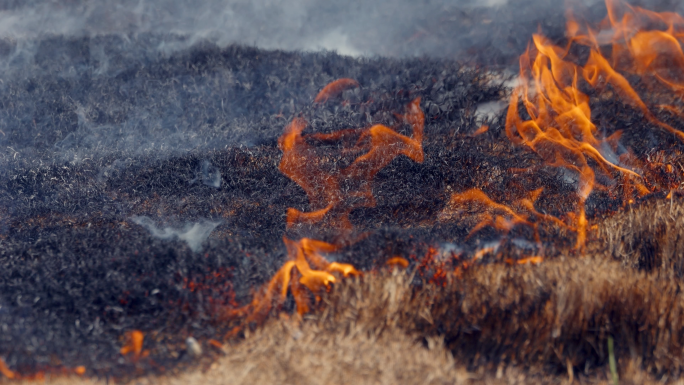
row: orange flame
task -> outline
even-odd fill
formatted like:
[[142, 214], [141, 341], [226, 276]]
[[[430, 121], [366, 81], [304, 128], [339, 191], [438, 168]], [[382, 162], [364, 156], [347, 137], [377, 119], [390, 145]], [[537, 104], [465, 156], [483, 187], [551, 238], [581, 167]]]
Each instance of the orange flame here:
[[[327, 261], [321, 254], [333, 252], [337, 250], [336, 246], [325, 242], [304, 238], [298, 241], [294, 241], [284, 237], [283, 240], [287, 247], [289, 260], [282, 266], [267, 285], [261, 295], [255, 297], [251, 303], [249, 321], [259, 321], [268, 315], [271, 309], [277, 308], [284, 303], [287, 296], [289, 286], [297, 305], [297, 310], [300, 315], [308, 312], [310, 308], [308, 295], [302, 288], [306, 287], [314, 294], [329, 287], [331, 283], [337, 282], [334, 273], [340, 273], [344, 277], [361, 274], [352, 265]], [[317, 270], [311, 269], [312, 264]]]
[[[612, 65], [618, 71], [641, 75], [648, 83], [652, 78], [679, 94], [684, 84], [681, 72], [684, 67], [684, 53], [681, 46], [684, 38], [684, 18], [677, 14], [669, 12], [657, 13], [638, 7], [631, 6], [621, 1], [606, 0], [608, 15], [601, 25], [602, 40], [597, 38], [597, 32], [588, 28], [582, 28], [572, 17], [568, 24], [573, 26], [568, 31], [573, 40], [590, 47], [596, 52], [600, 52], [600, 44], [612, 43]], [[649, 119], [656, 120], [627, 83], [627, 91]], [[680, 138], [684, 137], [681, 132], [663, 124], [661, 126]]]
[[528, 257], [517, 260], [510, 259], [506, 259], [505, 262], [510, 265], [516, 264], [520, 265], [527, 264], [538, 264], [543, 262], [543, 257], [539, 256], [531, 256], [533, 257]]
[[[476, 252], [473, 257], [473, 261], [476, 261], [483, 258], [484, 256], [488, 254], [496, 251], [496, 247], [492, 246], [488, 246], [490, 247], [485, 247], [478, 250]], [[468, 267], [468, 264], [464, 264], [463, 267], [466, 268]]]
[[51, 367], [28, 374], [22, 374], [19, 372], [10, 370], [3, 358], [0, 357], [0, 380], [3, 376], [6, 378], [12, 380], [36, 381], [45, 382], [46, 374], [49, 374], [52, 379], [56, 378], [58, 376], [66, 376], [72, 373], [82, 376], [86, 373], [86, 366], [77, 366], [74, 368], [70, 368], [62, 366], [56, 367]]
[[321, 90], [314, 100], [314, 103], [324, 103], [330, 99], [339, 96], [343, 92], [348, 89], [352, 88], [359, 87], [359, 84], [356, 80], [347, 78], [341, 78], [330, 83]]
[[132, 330], [134, 331], [127, 332], [125, 337], [126, 339], [126, 343], [120, 350], [120, 354], [125, 355], [132, 353], [135, 361], [145, 354], [142, 350], [144, 338], [144, 334], [138, 330]]
[[473, 137], [475, 137], [485, 133], [489, 130], [489, 126], [487, 125], [483, 125], [481, 126], [470, 135]]
[[[284, 152], [278, 169], [302, 187], [307, 194], [313, 211], [305, 213], [290, 207], [287, 213], [287, 227], [302, 223], [314, 224], [321, 221], [329, 214], [331, 226], [340, 231], [341, 236], [350, 232], [353, 227], [348, 218], [349, 213], [354, 209], [360, 207], [372, 207], [376, 204], [372, 192], [372, 181], [377, 173], [386, 166], [396, 157], [402, 154], [419, 163], [424, 159], [422, 144], [424, 125], [424, 115], [420, 107], [420, 97], [408, 104], [406, 114], [399, 117], [412, 126], [413, 132], [412, 137], [405, 136], [388, 127], [378, 124], [360, 132], [357, 142], [348, 152], [359, 152], [367, 149], [366, 153], [357, 157], [350, 166], [339, 170], [328, 171], [322, 166], [323, 160], [316, 156], [314, 149], [306, 142], [306, 137], [302, 134], [307, 122], [301, 118], [296, 118], [285, 128], [284, 133], [279, 140], [279, 147]], [[315, 134], [310, 137], [321, 140], [338, 140], [350, 134], [355, 134], [358, 130], [346, 130], [341, 132], [330, 134]], [[357, 189], [341, 189], [340, 184], [344, 181], [357, 183]]]
[[[647, 106], [620, 71], [652, 77], [678, 95], [684, 88], [681, 72], [684, 68], [684, 53], [682, 49], [684, 19], [673, 13], [657, 13], [623, 4], [616, 0], [606, 0], [609, 12], [601, 27], [610, 28], [613, 34], [608, 39], [571, 18], [566, 28], [571, 42], [563, 49], [537, 33], [533, 37], [533, 45], [520, 57], [520, 76], [522, 83], [513, 94], [506, 118], [506, 133], [512, 142], [530, 147], [548, 164], [574, 171], [579, 175], [578, 206], [573, 225], [577, 232], [576, 246], [581, 249], [586, 239], [585, 201], [596, 186], [595, 172], [599, 171], [612, 178], [611, 171], [620, 173], [624, 179], [626, 196], [632, 191], [640, 195], [650, 192], [639, 180], [641, 176], [633, 171], [610, 162], [600, 152], [602, 144], [611, 144], [612, 138], [598, 140], [596, 127], [592, 122], [588, 96], [579, 90], [580, 78], [593, 87], [611, 86], [615, 93], [627, 103], [641, 111], [646, 119], [682, 140], [684, 133], [659, 120]], [[590, 52], [585, 66], [579, 66], [568, 59], [570, 49], [575, 44], [588, 47]], [[601, 54], [601, 44], [612, 43], [612, 63]], [[518, 109], [520, 100], [531, 120], [522, 120]], [[645, 30], [646, 26], [658, 23], [666, 26], [668, 30]], [[660, 108], [681, 113], [678, 107], [661, 104]]]
[[[290, 207], [287, 212], [287, 227], [302, 223], [314, 224], [322, 221], [331, 212], [337, 216], [330, 219], [331, 226], [338, 230], [344, 241], [344, 235], [350, 233], [353, 227], [347, 215], [357, 207], [373, 207], [375, 203], [370, 182], [374, 179], [375, 175], [396, 157], [402, 154], [417, 162], [422, 162], [424, 158], [422, 144], [424, 125], [424, 117], [418, 97], [408, 105], [407, 112], [399, 117], [413, 128], [412, 138], [407, 137], [384, 125], [375, 125], [365, 130], [344, 130], [329, 134], [312, 134], [311, 138], [324, 141], [346, 141], [350, 137], [358, 136], [356, 144], [344, 151], [353, 153], [367, 151], [362, 155], [358, 156], [349, 166], [338, 171], [330, 171], [324, 168], [322, 157], [317, 156], [314, 148], [308, 144], [302, 133], [307, 124], [303, 118], [296, 118], [286, 127], [278, 142], [283, 154], [279, 167], [280, 171], [301, 186], [306, 193], [313, 211], [305, 213]], [[322, 254], [336, 251], [339, 246], [321, 241], [305, 238], [296, 241], [283, 237], [288, 253], [288, 260], [250, 304], [243, 308], [227, 312], [226, 316], [247, 315], [247, 322], [262, 322], [273, 309], [277, 309], [285, 302], [289, 289], [295, 301], [298, 314], [304, 314], [310, 310], [310, 292], [315, 295], [336, 281], [335, 272], [345, 277], [360, 274], [352, 265], [327, 261]], [[358, 87], [358, 83], [351, 79], [340, 79], [327, 85], [315, 99], [315, 103], [322, 103], [351, 87]], [[342, 181], [359, 183], [356, 189], [341, 189]], [[234, 335], [240, 331], [241, 327], [235, 327], [228, 335]]]
[[[303, 188], [314, 211], [305, 213], [290, 207], [287, 212], [287, 227], [302, 223], [314, 224], [321, 221], [332, 212], [337, 216], [330, 219], [331, 224], [342, 236], [342, 244], [346, 243], [345, 235], [351, 232], [353, 227], [347, 216], [353, 209], [359, 207], [373, 207], [375, 203], [370, 183], [376, 174], [397, 156], [403, 154], [417, 162], [423, 162], [422, 142], [424, 125], [424, 118], [418, 97], [408, 105], [407, 112], [399, 117], [412, 126], [413, 134], [410, 138], [382, 125], [375, 125], [365, 130], [344, 130], [329, 134], [312, 134], [311, 138], [321, 141], [348, 141], [349, 137], [359, 136], [354, 146], [343, 151], [349, 153], [366, 152], [358, 157], [347, 167], [339, 171], [327, 171], [323, 164], [324, 157], [317, 156], [314, 148], [308, 144], [303, 133], [307, 123], [303, 118], [294, 118], [277, 142], [283, 154], [279, 167], [280, 171]], [[289, 290], [296, 304], [298, 314], [302, 315], [310, 310], [310, 298], [312, 293], [318, 301], [317, 294], [336, 282], [336, 273], [346, 277], [360, 274], [352, 265], [327, 261], [323, 254], [338, 251], [337, 245], [307, 238], [296, 241], [283, 237], [288, 253], [288, 260], [247, 306], [235, 309], [224, 309], [223, 318], [245, 317], [246, 324], [263, 322], [273, 309], [278, 309], [284, 304]], [[326, 86], [315, 99], [315, 103], [322, 103], [351, 87], [358, 87], [358, 83], [351, 79], [340, 79]], [[347, 182], [351, 181], [359, 184], [357, 190], [340, 187], [342, 181]], [[236, 326], [227, 334], [227, 338], [234, 336], [242, 330], [243, 326]]]
[[393, 257], [389, 259], [384, 263], [388, 266], [400, 266], [403, 268], [407, 268], [409, 265], [409, 261], [402, 257]]
[[223, 344], [220, 342], [214, 339], [210, 339], [207, 341], [209, 345], [219, 350], [222, 350], [223, 348]]
[[468, 238], [480, 230], [488, 226], [492, 226], [497, 230], [507, 233], [518, 225], [525, 225], [533, 228], [536, 242], [540, 242], [538, 231], [538, 221], [549, 221], [561, 226], [565, 226], [563, 222], [557, 218], [550, 215], [540, 213], [535, 209], [534, 204], [542, 192], [541, 188], [529, 193], [528, 197], [516, 200], [511, 207], [494, 201], [479, 189], [472, 189], [459, 193], [452, 194], [449, 204], [439, 215], [440, 221], [448, 220], [458, 215], [463, 211], [467, 211], [480, 220], [469, 232]]
[[7, 367], [7, 366], [2, 358], [0, 358], [0, 373], [9, 379], [14, 379], [15, 377], [15, 373]]

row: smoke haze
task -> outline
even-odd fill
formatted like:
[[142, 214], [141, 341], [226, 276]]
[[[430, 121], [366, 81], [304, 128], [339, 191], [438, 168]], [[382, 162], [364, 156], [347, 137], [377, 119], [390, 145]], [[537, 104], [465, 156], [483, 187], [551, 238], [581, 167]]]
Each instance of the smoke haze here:
[[[133, 157], [168, 157], [192, 151], [205, 151], [237, 145], [249, 146], [276, 139], [284, 123], [271, 117], [278, 115], [288, 118], [310, 102], [319, 82], [332, 79], [295, 79], [284, 85], [286, 74], [277, 74], [278, 68], [219, 64], [206, 69], [181, 68], [191, 62], [219, 56], [230, 61], [226, 48], [235, 45], [271, 50], [320, 52], [306, 59], [317, 63], [319, 73], [326, 72], [326, 50], [359, 58], [380, 56], [394, 58], [423, 57], [451, 59], [495, 69], [512, 69], [534, 33], [539, 29], [553, 40], [564, 37], [564, 8], [557, 0], [417, 1], [395, 0], [331, 2], [319, 0], [210, 0], [199, 3], [181, 0], [47, 1], [0, 1], [0, 165], [23, 159], [35, 162], [75, 162], [110, 157], [108, 163], [96, 167], [104, 169]], [[606, 11], [601, 0], [575, 0], [587, 9], [581, 15], [603, 17]], [[276, 88], [283, 89], [283, 105], [262, 105], [259, 97]], [[649, 2], [653, 9], [681, 10], [684, 5], [670, 1]], [[256, 121], [263, 129], [251, 129]]]

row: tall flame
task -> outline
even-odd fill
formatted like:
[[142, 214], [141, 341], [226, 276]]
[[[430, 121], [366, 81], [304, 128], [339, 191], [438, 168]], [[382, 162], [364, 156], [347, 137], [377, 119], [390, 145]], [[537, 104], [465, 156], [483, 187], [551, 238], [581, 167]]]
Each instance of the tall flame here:
[[[506, 134], [513, 143], [526, 145], [538, 154], [547, 164], [576, 172], [579, 176], [577, 213], [572, 224], [577, 232], [576, 246], [581, 249], [586, 239], [587, 221], [585, 211], [585, 202], [597, 184], [595, 176], [597, 170], [612, 178], [616, 172], [624, 178], [625, 194], [632, 192], [643, 195], [649, 192], [636, 172], [608, 161], [601, 153], [601, 147], [612, 142], [611, 138], [597, 139], [597, 129], [592, 121], [588, 96], [581, 91], [579, 83], [583, 81], [593, 87], [610, 86], [623, 101], [642, 112], [646, 119], [684, 141], [684, 134], [658, 119], [636, 92], [622, 72], [651, 76], [674, 93], [680, 93], [683, 85], [680, 74], [684, 67], [684, 54], [681, 48], [684, 20], [676, 14], [668, 13], [658, 14], [612, 0], [606, 0], [609, 12], [601, 26], [613, 32], [606, 42], [605, 33], [599, 33], [571, 18], [566, 28], [571, 42], [563, 49], [537, 33], [533, 37], [533, 45], [520, 57], [520, 78], [522, 83], [513, 93], [506, 118]], [[569, 59], [570, 48], [575, 44], [587, 47], [590, 53], [584, 66], [577, 65]], [[602, 55], [601, 48], [604, 43], [612, 43], [612, 61]], [[658, 22], [668, 27], [666, 31], [644, 29]], [[522, 120], [518, 108], [521, 101], [530, 120]], [[681, 109], [671, 105], [658, 107], [679, 113]], [[670, 70], [674, 65], [675, 73]]]

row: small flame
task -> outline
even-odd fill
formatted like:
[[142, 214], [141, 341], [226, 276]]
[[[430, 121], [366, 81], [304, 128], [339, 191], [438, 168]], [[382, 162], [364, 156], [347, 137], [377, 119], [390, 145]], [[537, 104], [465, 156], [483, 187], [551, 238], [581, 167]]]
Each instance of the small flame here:
[[483, 125], [473, 132], [471, 136], [474, 137], [481, 135], [485, 133], [489, 130], [489, 126], [487, 125]]
[[[267, 285], [262, 294], [255, 297], [250, 305], [248, 321], [260, 321], [267, 316], [271, 309], [278, 308], [284, 303], [287, 296], [288, 288], [290, 288], [297, 306], [297, 310], [300, 315], [306, 313], [310, 310], [308, 295], [303, 289], [305, 287], [315, 294], [328, 288], [330, 284], [336, 282], [335, 272], [345, 277], [361, 274], [352, 265], [327, 261], [321, 254], [337, 251], [337, 247], [325, 242], [304, 238], [298, 241], [293, 241], [284, 236], [283, 240], [287, 248], [289, 260], [282, 266]], [[316, 270], [312, 269], [312, 265]]]
[[488, 226], [494, 227], [496, 230], [508, 233], [517, 225], [523, 225], [530, 226], [534, 231], [535, 239], [539, 244], [538, 221], [548, 221], [564, 227], [564, 223], [559, 219], [550, 215], [540, 213], [535, 209], [534, 204], [544, 189], [539, 188], [529, 193], [528, 197], [519, 199], [510, 206], [495, 202], [480, 189], [472, 189], [459, 193], [452, 194], [449, 204], [439, 215], [439, 219], [443, 221], [451, 219], [466, 211], [474, 215], [479, 221], [469, 232], [468, 238], [480, 230]]
[[[496, 251], [496, 247], [494, 246], [489, 246], [480, 249], [475, 253], [473, 257], [473, 261], [476, 261], [483, 258], [486, 255], [492, 253]], [[468, 264], [463, 264], [464, 268], [468, 268]]]
[[[297, 183], [306, 193], [313, 211], [305, 213], [290, 207], [287, 212], [287, 227], [302, 223], [315, 224], [328, 217], [331, 227], [337, 230], [342, 239], [342, 244], [346, 243], [345, 236], [352, 232], [353, 227], [348, 217], [352, 210], [359, 207], [371, 207], [375, 205], [371, 183], [377, 173], [399, 155], [404, 155], [417, 162], [422, 162], [424, 158], [422, 144], [424, 125], [424, 115], [420, 107], [420, 97], [408, 104], [407, 113], [398, 116], [412, 127], [412, 137], [405, 136], [388, 127], [378, 124], [367, 129], [339, 131], [331, 134], [312, 134], [311, 138], [323, 141], [348, 141], [348, 137], [358, 137], [354, 146], [344, 150], [348, 153], [365, 152], [354, 160], [349, 166], [338, 171], [329, 171], [323, 167], [323, 160], [307, 142], [307, 137], [302, 134], [308, 122], [301, 118], [295, 118], [286, 126], [278, 144], [283, 153], [279, 168], [281, 172]], [[283, 237], [288, 253], [288, 260], [275, 274], [259, 295], [255, 296], [251, 303], [244, 308], [226, 311], [225, 315], [229, 317], [245, 315], [248, 323], [263, 321], [273, 309], [279, 309], [285, 301], [289, 290], [295, 301], [298, 314], [307, 313], [310, 309], [310, 293], [316, 295], [336, 281], [335, 273], [346, 277], [360, 274], [352, 265], [327, 261], [323, 254], [338, 251], [338, 245], [303, 237], [298, 241]], [[346, 89], [360, 86], [354, 79], [340, 79], [327, 85], [315, 99], [315, 103], [322, 103], [340, 94]], [[352, 181], [358, 184], [357, 189], [343, 189], [339, 186], [344, 182]], [[234, 335], [242, 329], [236, 326], [228, 335]], [[408, 262], [404, 260], [396, 263], [407, 267]]]
[[214, 339], [210, 339], [207, 341], [209, 345], [220, 351], [221, 350], [222, 350], [224, 345], [220, 342]]
[[510, 259], [506, 259], [505, 262], [510, 265], [516, 264], [520, 265], [529, 264], [538, 264], [543, 262], [543, 257], [539, 256], [531, 256], [533, 257], [528, 257], [516, 260]]
[[136, 360], [145, 355], [142, 349], [143, 345], [144, 338], [144, 334], [139, 330], [132, 330], [134, 331], [127, 332], [125, 336], [126, 342], [124, 346], [120, 350], [120, 354], [124, 355], [128, 355], [129, 353], [133, 353], [133, 359]]
[[403, 268], [407, 268], [409, 265], [409, 261], [402, 257], [393, 257], [389, 259], [384, 263], [388, 266], [400, 266]]
[[72, 373], [82, 376], [86, 373], [86, 366], [77, 366], [74, 368], [70, 368], [61, 366], [55, 367], [51, 367], [28, 374], [22, 374], [19, 372], [10, 370], [1, 356], [0, 358], [0, 380], [3, 376], [6, 378], [12, 380], [24, 380], [24, 382], [33, 381], [39, 381], [44, 384], [46, 378], [46, 374], [50, 374], [50, 378], [56, 378], [56, 376], [66, 376]]
[[[420, 98], [416, 98], [408, 105], [406, 114], [399, 116], [412, 127], [413, 132], [412, 137], [405, 136], [386, 126], [378, 124], [364, 130], [346, 130], [330, 134], [313, 134], [312, 138], [327, 141], [336, 141], [350, 135], [358, 135], [357, 143], [346, 152], [358, 152], [366, 150], [365, 154], [358, 156], [351, 165], [343, 169], [325, 170], [322, 165], [323, 161], [306, 141], [307, 136], [301, 135], [307, 124], [303, 118], [295, 118], [285, 129], [279, 140], [279, 146], [283, 153], [279, 169], [284, 174], [301, 186], [307, 194], [312, 211], [305, 213], [290, 207], [287, 212], [287, 223], [288, 227], [303, 223], [312, 224], [321, 222], [327, 215], [331, 226], [339, 231], [341, 237], [350, 233], [353, 227], [349, 219], [349, 214], [354, 208], [375, 206], [371, 182], [379, 171], [389, 164], [393, 159], [402, 154], [419, 163], [424, 159], [422, 144], [424, 125], [424, 115], [420, 107]], [[343, 182], [356, 182], [357, 189], [344, 189], [340, 187]], [[331, 92], [326, 90], [333, 82], [320, 93]]]
[[334, 98], [338, 96], [343, 92], [348, 89], [359, 87], [359, 84], [356, 80], [347, 78], [341, 78], [330, 83], [321, 90], [314, 100], [314, 103], [325, 103], [330, 99]]
[[[295, 118], [286, 126], [278, 144], [283, 153], [279, 167], [280, 171], [298, 184], [306, 193], [313, 211], [305, 213], [290, 207], [287, 212], [287, 227], [302, 223], [315, 224], [327, 218], [342, 240], [337, 245], [304, 237], [297, 241], [282, 237], [288, 251], [288, 259], [249, 304], [241, 308], [225, 307], [222, 316], [226, 319], [244, 318], [246, 324], [263, 322], [272, 310], [280, 308], [286, 300], [289, 291], [294, 299], [298, 314], [302, 315], [308, 312], [311, 306], [311, 293], [318, 300], [318, 294], [337, 281], [336, 274], [346, 277], [361, 274], [352, 265], [328, 261], [323, 255], [337, 251], [340, 245], [349, 244], [347, 236], [354, 229], [348, 217], [353, 209], [360, 207], [371, 207], [375, 205], [371, 183], [377, 173], [398, 156], [402, 154], [417, 162], [422, 162], [424, 158], [422, 146], [424, 123], [424, 115], [420, 107], [420, 97], [408, 104], [406, 114], [397, 116], [412, 127], [412, 137], [407, 137], [384, 125], [375, 125], [367, 129], [344, 130], [329, 134], [313, 134], [306, 137], [302, 134], [307, 124], [303, 118]], [[349, 166], [338, 171], [330, 171], [323, 166], [325, 157], [317, 156], [315, 149], [307, 143], [307, 137], [321, 141], [341, 141], [348, 144], [350, 138], [357, 137], [356, 142], [351, 148], [345, 148], [342, 153], [365, 153], [357, 157]], [[322, 103], [340, 94], [346, 89], [360, 86], [354, 79], [340, 79], [327, 85], [315, 99], [315, 103]], [[232, 328], [225, 337], [230, 338], [243, 330], [243, 324]], [[357, 183], [357, 189], [341, 188], [342, 181]], [[408, 267], [408, 262], [400, 258], [396, 263]]]
[[15, 373], [11, 370], [8, 368], [6, 364], [2, 358], [0, 358], [0, 373], [9, 379], [14, 379], [15, 377]]

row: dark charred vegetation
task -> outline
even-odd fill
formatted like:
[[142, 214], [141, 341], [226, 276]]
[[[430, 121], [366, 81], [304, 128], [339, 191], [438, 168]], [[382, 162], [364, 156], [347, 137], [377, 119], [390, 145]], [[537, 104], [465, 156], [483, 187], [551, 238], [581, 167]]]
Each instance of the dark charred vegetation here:
[[[223, 310], [249, 303], [255, 291], [275, 273], [287, 257], [282, 235], [334, 241], [337, 229], [321, 226], [286, 229], [286, 208], [310, 211], [309, 200], [301, 187], [280, 172], [277, 139], [294, 116], [307, 120], [306, 135], [386, 124], [407, 135], [410, 129], [396, 117], [418, 96], [426, 118], [423, 164], [399, 156], [371, 181], [376, 205], [351, 211], [356, 242], [327, 257], [367, 272], [382, 270], [388, 258], [403, 256], [417, 274], [400, 289], [410, 293], [395, 324], [419, 336], [443, 335], [450, 349], [473, 366], [496, 361], [541, 365], [548, 369], [604, 365], [606, 336], [616, 335], [619, 354], [635, 354], [657, 370], [677, 373], [681, 365], [676, 340], [667, 346], [660, 335], [681, 333], [675, 321], [679, 316], [680, 240], [677, 219], [679, 197], [651, 196], [611, 217], [624, 204], [618, 175], [602, 175], [609, 188], [595, 191], [587, 201], [588, 218], [595, 225], [589, 256], [581, 260], [572, 250], [575, 234], [548, 224], [539, 224], [539, 243], [528, 225], [515, 226], [507, 235], [488, 227], [469, 235], [479, 220], [474, 213], [450, 207], [450, 195], [477, 187], [498, 203], [509, 204], [543, 187], [534, 208], [559, 219], [576, 208], [577, 178], [545, 164], [537, 153], [511, 143], [504, 131], [503, 114], [488, 119], [489, 131], [473, 136], [482, 122], [476, 115], [478, 103], [502, 100], [507, 94], [502, 75], [443, 59], [355, 59], [334, 54], [269, 51], [240, 46], [221, 48], [206, 42], [168, 56], [155, 49], [161, 41], [153, 35], [80, 38], [51, 37], [37, 43], [38, 54], [26, 68], [16, 68], [0, 84], [1, 155], [0, 194], [0, 357], [20, 373], [83, 365], [94, 375], [120, 378], [168, 370], [193, 362], [183, 342], [190, 335], [204, 343], [211, 338], [221, 340], [240, 320], [222, 318]], [[680, 164], [682, 146], [651, 125], [636, 111], [603, 92], [592, 95], [592, 107], [609, 137], [614, 127], [626, 129], [623, 144], [634, 152], [642, 167], [662, 168]], [[440, 286], [429, 282], [438, 269], [420, 265], [427, 254], [445, 261], [456, 246], [465, 257], [443, 267], [451, 271], [491, 242], [499, 243], [498, 251], [485, 255], [481, 264], [462, 270], [463, 277]], [[336, 287], [320, 304], [325, 316], [349, 310], [348, 290], [374, 290], [368, 301], [379, 295], [379, 285], [365, 279]], [[334, 170], [354, 161], [341, 144], [308, 139], [324, 169]], [[119, 353], [125, 331], [143, 330], [149, 358], [133, 362]], [[198, 252], [178, 236], [187, 226], [205, 221], [218, 223]], [[337, 78], [353, 78], [361, 84], [322, 104], [311, 103], [320, 89]], [[535, 267], [508, 265], [541, 250], [549, 261]], [[658, 301], [667, 301], [668, 322], [653, 319]], [[367, 321], [371, 326], [382, 321], [383, 304]], [[158, 232], [139, 224], [142, 216], [152, 221]], [[668, 188], [682, 182], [670, 175], [665, 181]], [[284, 310], [295, 308], [291, 298]]]
[[[402, 113], [407, 101], [420, 96], [428, 121], [429, 152], [442, 157], [420, 166], [399, 158], [380, 174], [374, 187], [379, 206], [355, 213], [354, 223], [369, 234], [356, 250], [392, 248], [392, 240], [412, 232], [410, 222], [435, 216], [444, 197], [445, 178], [463, 159], [440, 146], [437, 137], [453, 138], [476, 130], [473, 114], [478, 103], [501, 98], [506, 92], [487, 73], [463, 67], [447, 60], [352, 59], [331, 53], [290, 53], [235, 46], [220, 49], [208, 42], [170, 56], [126, 56], [126, 47], [142, 50], [155, 44], [154, 36], [140, 35], [127, 41], [117, 36], [70, 39], [55, 36], [37, 44], [55, 57], [54, 61], [37, 54], [34, 63], [2, 79], [3, 170], [0, 197], [3, 206], [0, 281], [0, 326], [3, 330], [0, 352], [7, 365], [22, 373], [83, 365], [96, 375], [120, 377], [177, 366], [190, 361], [184, 343], [186, 337], [221, 339], [233, 324], [216, 320], [222, 307], [233, 308], [250, 301], [252, 295], [284, 262], [285, 211], [289, 207], [307, 208], [308, 200], [301, 189], [277, 170], [281, 155], [275, 140], [294, 115], [306, 117], [317, 132], [366, 127], [373, 123], [396, 124], [394, 113]], [[158, 239], [134, 219], [146, 216], [160, 229], [176, 229], [205, 220], [220, 222], [198, 253], [178, 238]], [[343, 77], [354, 77], [362, 87], [322, 106], [309, 107], [316, 93], [331, 80]], [[126, 330], [143, 330], [150, 360], [135, 362], [118, 354]], [[383, 253], [344, 251], [337, 257], [368, 269], [384, 264]], [[93, 47], [99, 45], [113, 49], [107, 67], [95, 60]], [[156, 149], [144, 147], [154, 141], [168, 142]], [[425, 244], [429, 230], [416, 235]], [[479, 162], [476, 151], [468, 162]], [[426, 210], [419, 216], [410, 212]]]
[[[160, 44], [152, 34], [128, 37], [110, 36], [74, 39], [56, 36], [37, 43], [37, 53], [49, 46], [51, 60], [42, 60], [39, 55], [25, 66], [8, 71], [1, 86], [3, 144], [16, 151], [6, 150], [4, 161], [15, 160], [19, 156], [28, 162], [59, 164], [110, 155], [115, 158], [175, 153], [195, 149], [209, 150], [241, 145], [273, 144], [281, 133], [283, 124], [310, 106], [313, 97], [326, 83], [341, 77], [355, 78], [362, 86], [362, 94], [356, 95], [359, 102], [368, 102], [371, 97], [384, 99], [341, 118], [354, 125], [366, 124], [403, 106], [395, 95], [384, 93], [403, 93], [418, 96], [434, 92], [435, 101], [425, 97], [426, 109], [434, 116], [443, 116], [466, 107], [499, 97], [500, 87], [486, 85], [483, 75], [473, 70], [463, 70], [456, 62], [434, 59], [355, 59], [331, 53], [314, 53], [306, 54], [233, 46], [222, 49], [208, 42], [199, 43], [184, 51], [169, 55], [152, 48]], [[150, 52], [138, 55], [130, 54], [127, 50]], [[467, 91], [474, 86], [482, 89], [475, 93]], [[330, 116], [320, 114], [323, 121]]]

